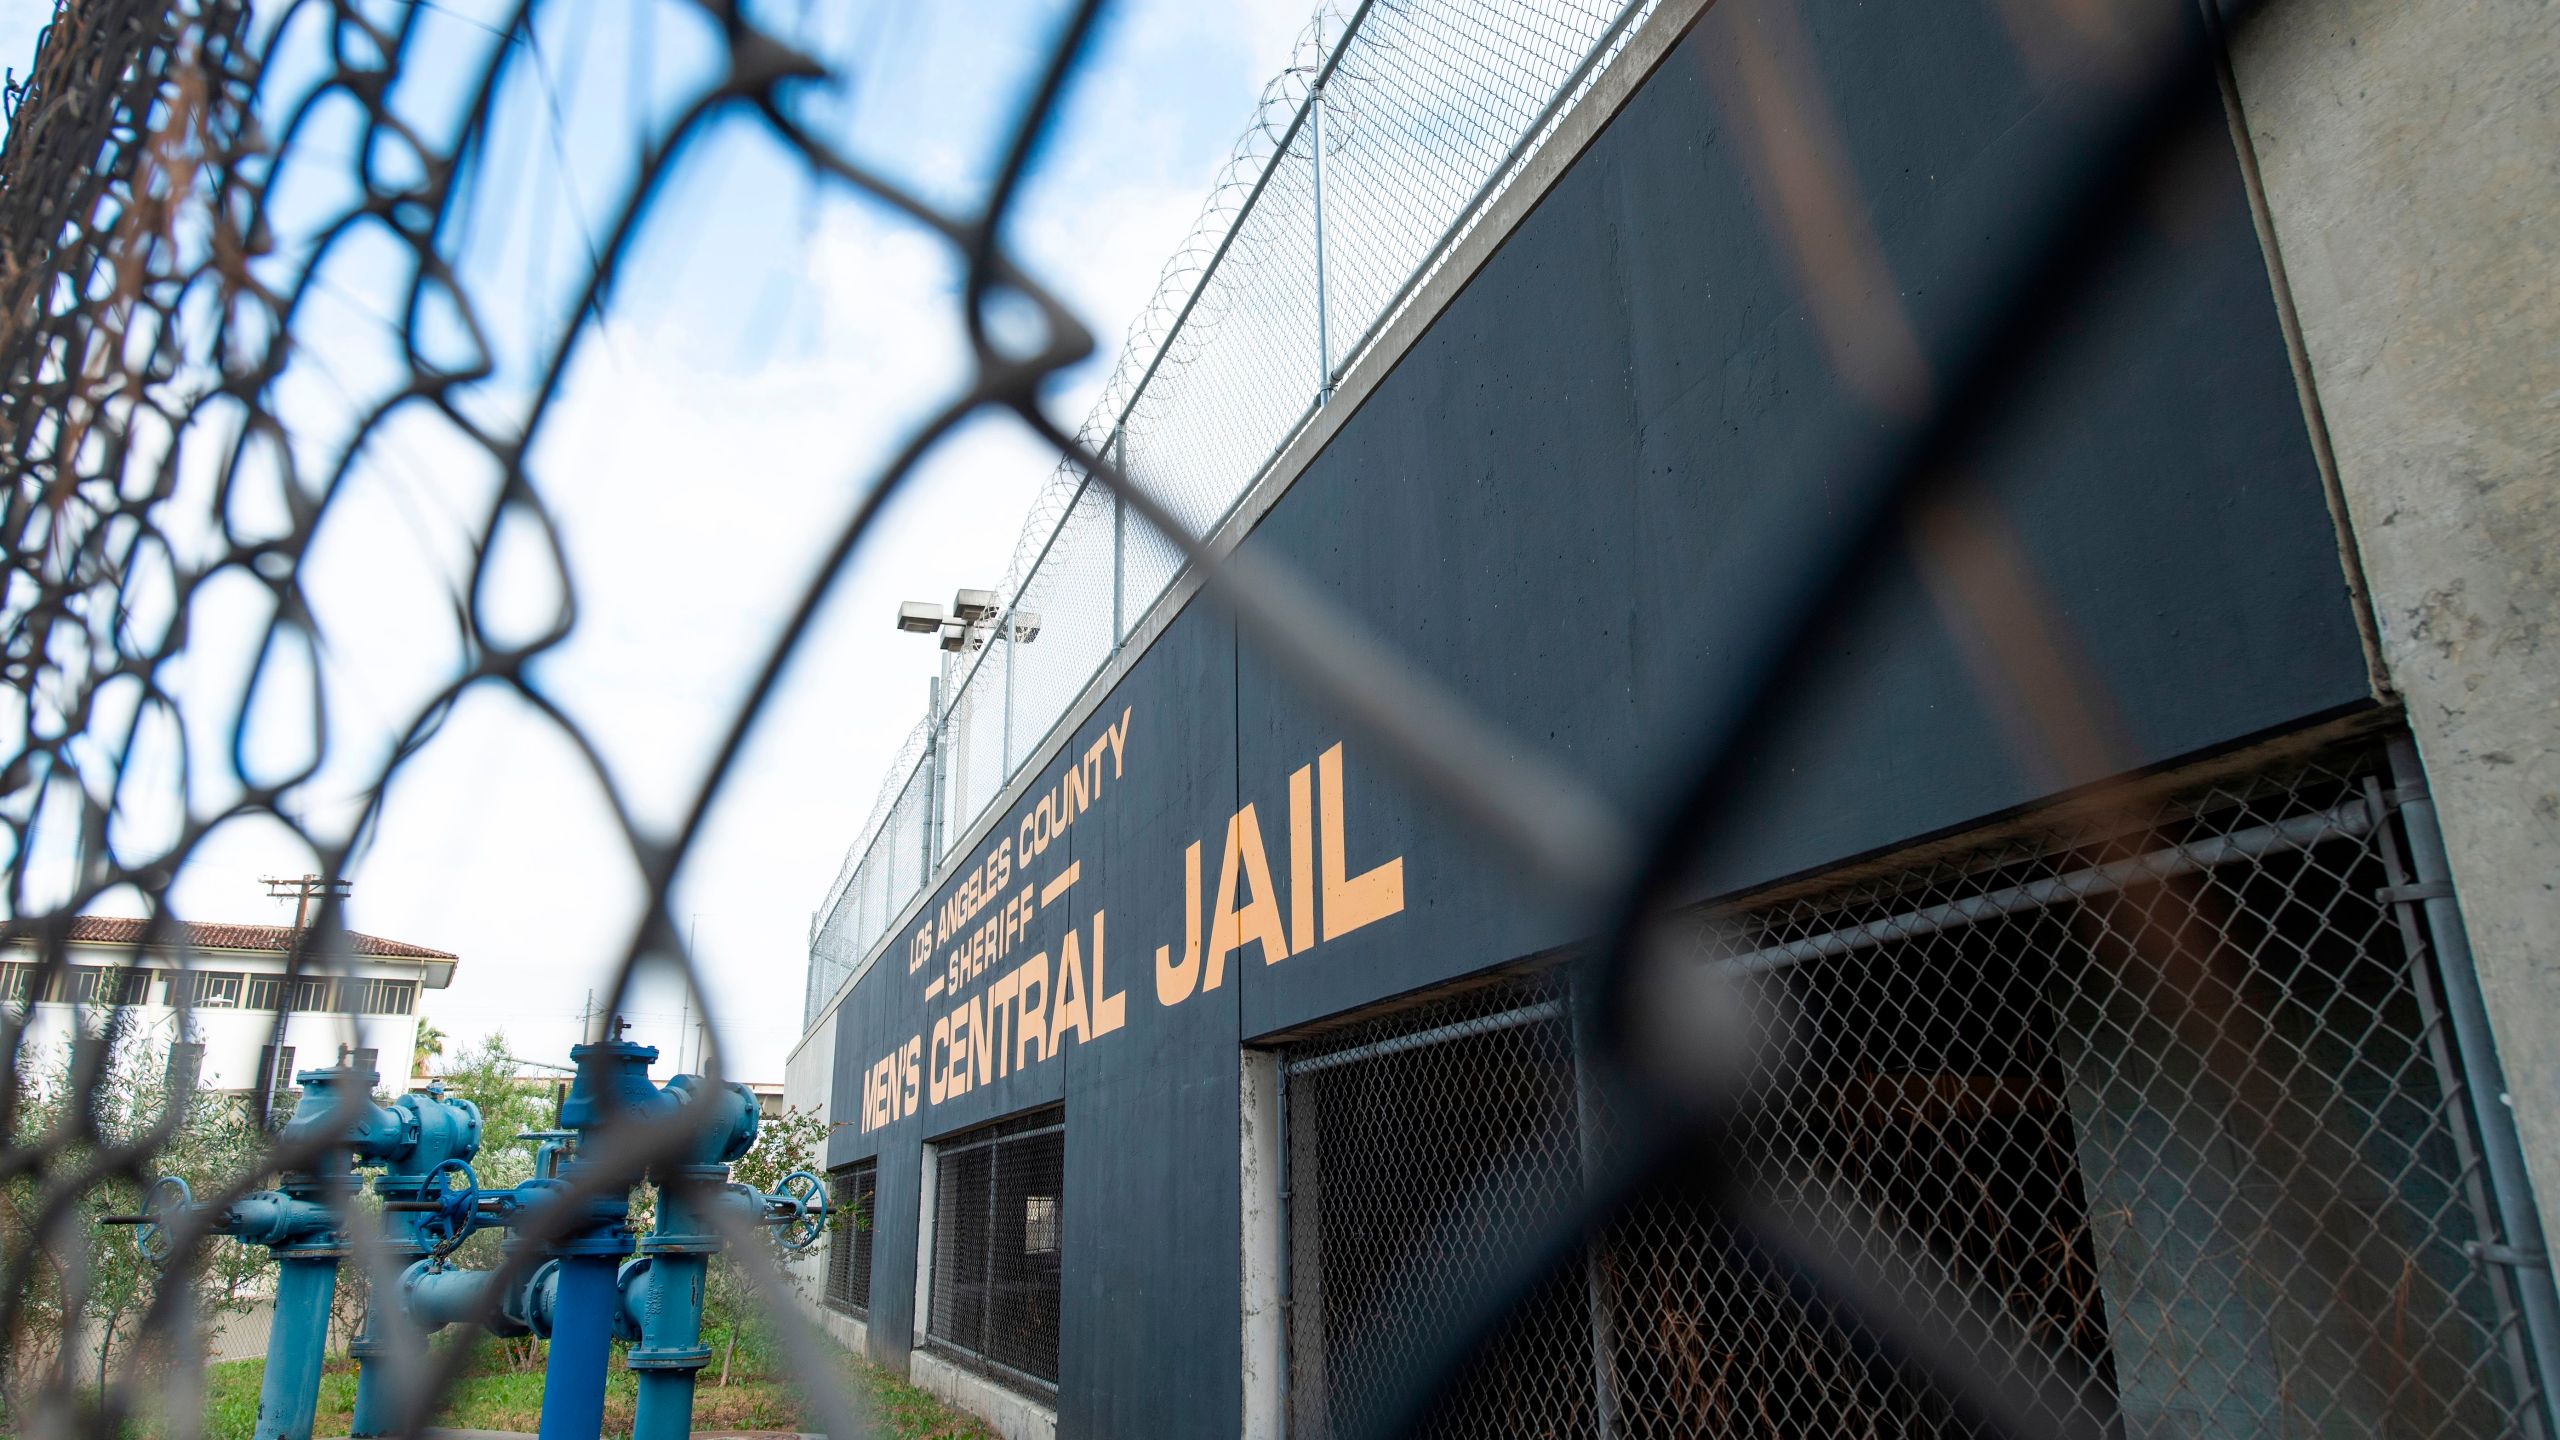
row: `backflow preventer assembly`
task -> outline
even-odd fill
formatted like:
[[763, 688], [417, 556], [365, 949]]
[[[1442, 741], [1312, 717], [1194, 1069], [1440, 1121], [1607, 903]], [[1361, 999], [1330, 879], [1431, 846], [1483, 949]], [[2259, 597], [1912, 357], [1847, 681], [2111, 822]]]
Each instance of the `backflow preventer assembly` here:
[[[384, 1245], [407, 1263], [389, 1299], [418, 1331], [475, 1322], [500, 1335], [536, 1335], [550, 1340], [539, 1432], [545, 1440], [591, 1440], [601, 1432], [611, 1341], [627, 1341], [625, 1364], [639, 1376], [633, 1440], [670, 1440], [688, 1434], [696, 1375], [711, 1357], [700, 1336], [707, 1261], [721, 1246], [711, 1207], [729, 1206], [737, 1219], [774, 1228], [788, 1250], [814, 1245], [827, 1219], [824, 1183], [809, 1171], [793, 1171], [773, 1193], [727, 1183], [728, 1167], [751, 1150], [760, 1128], [756, 1099], [745, 1086], [681, 1074], [661, 1089], [646, 1076], [657, 1050], [618, 1039], [572, 1047], [575, 1076], [554, 1130], [538, 1134], [535, 1177], [511, 1187], [483, 1192], [470, 1165], [482, 1141], [479, 1109], [432, 1086], [384, 1105], [370, 1098], [376, 1074], [344, 1065], [301, 1072], [301, 1096], [279, 1139], [284, 1154], [315, 1157], [272, 1190], [246, 1195], [214, 1215], [174, 1176], [155, 1182], [141, 1215], [110, 1218], [137, 1226], [137, 1245], [155, 1263], [169, 1258], [179, 1234], [196, 1229], [272, 1249], [280, 1265], [255, 1440], [310, 1440], [333, 1300], [362, 1167], [374, 1167]], [[651, 1171], [657, 1214], [646, 1236], [633, 1234], [629, 1185], [578, 1195], [585, 1150], [606, 1126], [682, 1124], [692, 1142]], [[360, 1368], [351, 1435], [393, 1434], [400, 1420], [389, 1379], [393, 1343], [370, 1307], [351, 1348]], [[510, 1262], [503, 1272], [452, 1266], [448, 1257], [472, 1232], [505, 1228]]]

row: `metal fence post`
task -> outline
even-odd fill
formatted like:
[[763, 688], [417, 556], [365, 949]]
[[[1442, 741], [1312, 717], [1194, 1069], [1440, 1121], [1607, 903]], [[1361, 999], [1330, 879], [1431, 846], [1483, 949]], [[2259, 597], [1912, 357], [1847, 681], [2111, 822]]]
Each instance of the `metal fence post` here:
[[[1618, 1380], [1614, 1326], [1615, 1300], [1606, 1267], [1606, 1246], [1596, 1240], [1586, 1246], [1583, 1261], [1588, 1342], [1593, 1375], [1593, 1395], [1599, 1440], [1616, 1440]], [[1587, 1059], [1581, 1012], [1583, 996], [1573, 996], [1562, 1020], [1573, 1062], [1578, 1150], [1582, 1183], [1588, 1187], [1602, 1166], [1599, 1148], [1602, 1142], [1600, 1105]]]
[[1010, 639], [1013, 626], [1014, 606], [1009, 603], [999, 616], [996, 633], [989, 643], [1001, 643], [1003, 647], [1003, 664], [1001, 698], [999, 769], [999, 789], [1014, 774], [1012, 750], [1015, 665], [1015, 648]]
[[[1319, 383], [1315, 403], [1320, 407], [1329, 401], [1332, 385], [1329, 348], [1326, 276], [1325, 193], [1325, 117], [1324, 86], [1321, 80], [1312, 88], [1309, 104], [1312, 140], [1315, 307]], [[1321, 48], [1321, 19], [1317, 31]]]
[[[1111, 602], [1112, 648], [1116, 651], [1126, 635], [1125, 598], [1126, 509], [1119, 485], [1110, 487], [1112, 510], [1112, 579]], [[1115, 428], [1109, 445], [1112, 464], [1125, 480], [1128, 474], [1125, 428]]]
[[2476, 1264], [2505, 1267], [2514, 1279], [2527, 1345], [2533, 1356], [2540, 1412], [2547, 1431], [2560, 1426], [2560, 1411], [2554, 1408], [2553, 1378], [2560, 1375], [2560, 1292], [2556, 1292], [2546, 1241], [2451, 878], [2440, 829], [2414, 742], [2404, 735], [2389, 742], [2389, 762], [2415, 883], [2387, 894], [2394, 903], [2418, 903], [2435, 950], [2446, 1013], [2460, 1058], [2498, 1220], [2499, 1242], [2471, 1246]]
[[939, 838], [943, 821], [942, 812], [943, 794], [941, 782], [942, 684], [939, 677], [928, 679], [928, 707], [924, 753], [922, 763], [925, 780], [925, 814], [922, 826], [923, 839], [922, 884], [930, 885], [939, 853]]

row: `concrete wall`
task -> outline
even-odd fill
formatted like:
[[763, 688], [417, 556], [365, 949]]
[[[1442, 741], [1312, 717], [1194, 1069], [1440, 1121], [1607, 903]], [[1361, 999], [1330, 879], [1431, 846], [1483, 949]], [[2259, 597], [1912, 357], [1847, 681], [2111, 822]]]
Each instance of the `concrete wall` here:
[[2282, 0], [2235, 40], [2233, 69], [2276, 247], [2363, 567], [2390, 681], [2402, 695], [2439, 804], [2454, 874], [2547, 1226], [2560, 1224], [2560, 659], [2560, 42], [2560, 10], [2546, 0]]
[[814, 1113], [831, 1125], [834, 1117], [832, 1109], [835, 1050], [835, 1027], [831, 1022], [815, 1028], [805, 1036], [786, 1062], [783, 1097], [785, 1107]]

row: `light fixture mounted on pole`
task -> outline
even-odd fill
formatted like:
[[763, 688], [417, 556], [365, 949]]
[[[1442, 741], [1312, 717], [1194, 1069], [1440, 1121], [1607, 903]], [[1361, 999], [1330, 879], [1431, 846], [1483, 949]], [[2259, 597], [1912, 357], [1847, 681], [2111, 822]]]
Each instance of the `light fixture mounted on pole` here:
[[[956, 591], [947, 619], [943, 607], [929, 602], [911, 601], [900, 603], [895, 626], [902, 632], [938, 635], [941, 649], [954, 653], [980, 651], [995, 635], [1002, 608], [995, 590], [963, 588]], [[1041, 632], [1041, 617], [1037, 612], [1015, 609], [1006, 628], [1015, 644], [1032, 642]]]

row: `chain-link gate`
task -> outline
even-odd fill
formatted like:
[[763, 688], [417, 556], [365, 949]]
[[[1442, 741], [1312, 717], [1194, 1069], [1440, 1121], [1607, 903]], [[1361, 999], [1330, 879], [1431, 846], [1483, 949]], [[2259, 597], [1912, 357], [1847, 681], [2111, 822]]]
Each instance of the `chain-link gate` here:
[[1062, 1112], [1049, 1110], [1009, 1120], [933, 1146], [934, 1188], [927, 1341], [975, 1368], [1036, 1393], [1053, 1394], [1058, 1380], [1064, 1127]]
[[[1732, 1139], [1734, 1154], [1802, 1230], [1845, 1247], [1877, 1223], [1926, 1256], [1906, 1299], [1963, 1291], [1996, 1306], [2028, 1345], [2081, 1371], [2084, 1418], [2124, 1435], [2490, 1436], [2532, 1432], [2531, 1387], [2504, 1273], [2472, 1258], [2493, 1230], [2458, 1060], [2438, 1009], [2436, 977], [2393, 913], [2398, 855], [2377, 757], [2358, 753], [2177, 795], [2144, 825], [2051, 826], [1885, 876], [1708, 919], [1704, 964], [1754, 979], [1790, 1062]], [[1337, 1030], [1287, 1052], [1292, 1433], [1352, 1433], [1417, 1358], [1415, 1332], [1378, 1329], [1382, 1316], [1425, 1314], [1503, 1239], [1564, 1202], [1608, 1128], [1577, 1083], [1568, 1010], [1554, 980], [1534, 977], [1468, 991]], [[1554, 1276], [1438, 1413], [1444, 1433], [1601, 1436], [1975, 1433], [1937, 1389], [1758, 1257], [1732, 1226], [1673, 1183], [1657, 1185], [1608, 1226], [1577, 1276]]]

